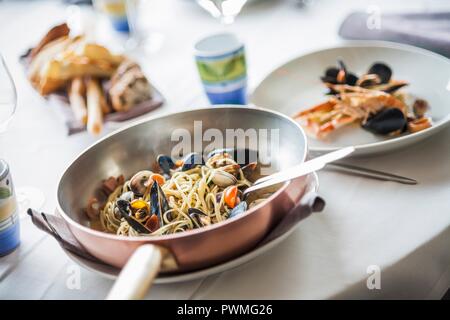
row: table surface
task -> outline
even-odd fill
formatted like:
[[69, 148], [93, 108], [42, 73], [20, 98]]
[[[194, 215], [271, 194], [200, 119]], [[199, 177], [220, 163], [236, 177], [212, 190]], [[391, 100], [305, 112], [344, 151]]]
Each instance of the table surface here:
[[[327, 201], [326, 211], [309, 218], [283, 243], [251, 262], [236, 269], [190, 282], [154, 286], [148, 295], [149, 299], [247, 298], [257, 299], [284, 298], [288, 299], [313, 298], [440, 298], [450, 284], [450, 202], [444, 199], [450, 198], [450, 128], [419, 145], [390, 154], [351, 161], [357, 164], [419, 179], [420, 185], [411, 186], [365, 179], [329, 171], [320, 172], [320, 192]], [[94, 137], [84, 134], [66, 137], [64, 125], [52, 109], [29, 85], [17, 58], [22, 52], [35, 43], [49, 27], [63, 20], [67, 14], [67, 8], [55, 1], [0, 2], [0, 49], [5, 56], [17, 85], [19, 97], [17, 113], [6, 133], [0, 136], [0, 157], [9, 161], [16, 186], [36, 186], [45, 192], [46, 200], [42, 210], [52, 212], [55, 207], [57, 182], [66, 165], [82, 150], [95, 141]], [[295, 0], [277, 1], [251, 1], [230, 29], [240, 35], [247, 47], [250, 88], [254, 88], [270, 70], [291, 58], [315, 49], [340, 43], [337, 33], [340, 22], [350, 12], [356, 9], [366, 11], [369, 5], [378, 5], [382, 13], [402, 10], [417, 11], [450, 9], [449, 2], [442, 1], [346, 1], [344, 6], [341, 1], [308, 1], [309, 6], [300, 8]], [[0, 259], [0, 299], [104, 299], [113, 282], [81, 268], [68, 258], [54, 240], [32, 226], [22, 211], [22, 245], [12, 254]], [[154, 1], [155, 10], [149, 14], [155, 23], [155, 29], [164, 36], [163, 46], [159, 52], [138, 56], [148, 75], [167, 98], [167, 103], [152, 115], [207, 105], [192, 58], [192, 43], [203, 35], [222, 30], [222, 26], [192, 1], [184, 0]], [[379, 266], [381, 273], [381, 290], [367, 289], [368, 266]], [[80, 286], [75, 288], [71, 284], [74, 274], [80, 273]], [[101, 32], [103, 41], [108, 42], [108, 33]]]

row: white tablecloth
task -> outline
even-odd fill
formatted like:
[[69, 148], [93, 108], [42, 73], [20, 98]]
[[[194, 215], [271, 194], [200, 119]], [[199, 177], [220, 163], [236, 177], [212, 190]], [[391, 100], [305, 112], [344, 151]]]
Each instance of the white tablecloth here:
[[[440, 298], [450, 284], [450, 156], [450, 129], [414, 147], [383, 156], [354, 160], [356, 164], [416, 178], [421, 184], [411, 186], [365, 179], [328, 171], [320, 172], [320, 192], [327, 201], [327, 210], [304, 221], [294, 234], [279, 246], [248, 264], [228, 272], [189, 282], [154, 286], [148, 298], [250, 298], [257, 299], [272, 298]], [[10, 164], [16, 186], [37, 186], [46, 194], [45, 211], [52, 212], [55, 206], [58, 177], [69, 162], [95, 139], [86, 133], [66, 138], [64, 126], [52, 109], [31, 89], [16, 58], [27, 48], [35, 43], [50, 26], [64, 19], [67, 8], [53, 1], [47, 2], [0, 2], [0, 50], [5, 56], [17, 84], [19, 96], [18, 111], [7, 133], [0, 136], [0, 157], [6, 159]], [[354, 9], [366, 10], [369, 5], [378, 5], [382, 12], [398, 11], [403, 7], [412, 10], [434, 10], [449, 9], [449, 3], [444, 1], [410, 1], [406, 2], [374, 1], [309, 1], [310, 5], [301, 10], [293, 1], [255, 1], [248, 5], [231, 28], [246, 42], [250, 84], [252, 88], [274, 67], [301, 53], [341, 42], [336, 34], [340, 21]], [[80, 269], [62, 251], [54, 240], [33, 227], [25, 216], [22, 220], [22, 243], [20, 248], [8, 257], [0, 259], [0, 298], [52, 299], [98, 299], [104, 297], [113, 283], [85, 269]], [[190, 1], [178, 0], [155, 1], [155, 24], [165, 37], [162, 49], [158, 53], [138, 57], [152, 80], [169, 100], [165, 106], [152, 114], [171, 112], [206, 104], [192, 58], [192, 43], [203, 35], [222, 30], [222, 26]], [[372, 265], [380, 266], [381, 274], [381, 290], [369, 290], [366, 284], [367, 268]], [[73, 289], [70, 276], [81, 271], [80, 288]]]

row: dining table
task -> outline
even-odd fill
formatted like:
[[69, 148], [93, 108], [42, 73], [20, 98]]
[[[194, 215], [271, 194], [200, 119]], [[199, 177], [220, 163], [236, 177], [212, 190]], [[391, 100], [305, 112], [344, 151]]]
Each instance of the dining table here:
[[[418, 180], [417, 186], [365, 178], [332, 170], [319, 171], [319, 193], [326, 201], [326, 209], [302, 221], [294, 232], [277, 246], [245, 264], [224, 272], [189, 281], [154, 285], [145, 298], [154, 299], [441, 299], [450, 286], [450, 127], [422, 142], [388, 153], [348, 159], [346, 163], [397, 174]], [[157, 50], [129, 52], [141, 65], [145, 73], [166, 99], [164, 105], [139, 119], [201, 107], [209, 106], [195, 66], [193, 44], [206, 35], [226, 30], [237, 34], [245, 45], [248, 73], [249, 94], [267, 74], [290, 59], [315, 50], [346, 42], [338, 34], [339, 27], [346, 16], [353, 12], [378, 8], [382, 18], [383, 13], [450, 11], [450, 2], [438, 0], [389, 1], [383, 0], [355, 1], [310, 0], [306, 1], [286, 0], [248, 1], [233, 25], [223, 25], [191, 0], [149, 1], [154, 8], [148, 12], [149, 34], [158, 35], [161, 43]], [[0, 135], [0, 157], [8, 162], [16, 188], [34, 188], [43, 192], [45, 199], [37, 210], [53, 214], [56, 207], [56, 193], [60, 176], [77, 155], [100, 138], [120, 127], [130, 124], [134, 119], [118, 125], [107, 125], [98, 137], [84, 132], [68, 136], [66, 127], [55, 105], [43, 98], [31, 87], [19, 58], [26, 50], [36, 44], [50, 27], [76, 16], [96, 39], [117, 51], [126, 50], [127, 37], [112, 30], [106, 18], [90, 6], [76, 7], [60, 1], [36, 1], [0, 1], [0, 52], [4, 57], [17, 87], [18, 99], [17, 110], [6, 132]], [[114, 282], [80, 266], [65, 254], [55, 239], [35, 227], [26, 213], [26, 198], [20, 206], [21, 244], [14, 252], [0, 259], [0, 299], [104, 299]]]

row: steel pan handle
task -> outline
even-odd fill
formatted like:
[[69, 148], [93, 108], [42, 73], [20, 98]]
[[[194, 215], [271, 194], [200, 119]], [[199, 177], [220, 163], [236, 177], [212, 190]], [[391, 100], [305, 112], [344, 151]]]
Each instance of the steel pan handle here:
[[167, 267], [162, 265], [166, 263], [165, 258], [167, 250], [158, 246], [150, 244], [145, 244], [137, 248], [120, 273], [115, 283], [109, 293], [106, 299], [109, 300], [135, 300], [144, 298], [161, 268], [167, 269]]

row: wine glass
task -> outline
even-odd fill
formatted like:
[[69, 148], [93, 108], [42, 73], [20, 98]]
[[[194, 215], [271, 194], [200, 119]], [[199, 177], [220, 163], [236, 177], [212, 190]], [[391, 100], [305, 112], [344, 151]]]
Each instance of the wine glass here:
[[130, 37], [127, 43], [127, 50], [141, 50], [147, 53], [155, 53], [161, 48], [164, 40], [164, 35], [160, 32], [157, 31], [157, 26], [161, 17], [165, 14], [161, 11], [166, 9], [165, 7], [165, 1], [155, 0], [126, 0], [126, 10], [130, 33]]
[[240, 12], [242, 8], [248, 0], [197, 0], [197, 3], [203, 8], [211, 14], [214, 18], [218, 18], [224, 24], [228, 25], [233, 23], [236, 17]]
[[6, 63], [2, 55], [0, 53], [0, 134], [6, 131], [6, 129], [14, 114], [16, 110], [17, 100], [17, 93], [9, 71], [6, 65]]
[[[0, 134], [4, 133], [15, 113], [17, 105], [17, 90], [10, 72], [6, 64], [4, 57], [0, 53]], [[45, 197], [42, 191], [35, 187], [29, 186], [17, 187], [15, 191], [19, 208], [19, 212], [24, 213], [28, 207], [32, 207], [36, 209], [39, 209], [44, 205]]]

